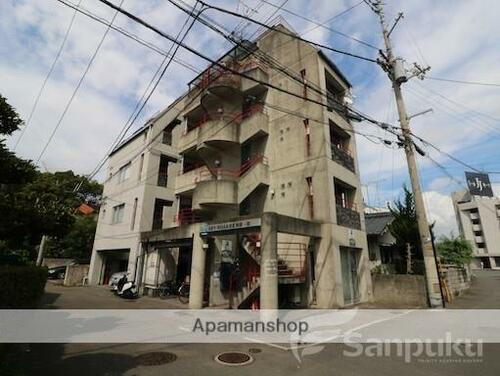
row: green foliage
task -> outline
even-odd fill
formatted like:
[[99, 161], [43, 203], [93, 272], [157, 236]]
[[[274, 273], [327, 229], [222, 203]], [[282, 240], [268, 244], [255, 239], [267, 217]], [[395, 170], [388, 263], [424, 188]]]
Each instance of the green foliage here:
[[371, 274], [374, 275], [387, 275], [396, 274], [395, 266], [392, 264], [379, 264], [377, 265], [371, 269]]
[[50, 239], [45, 255], [48, 257], [56, 257], [73, 258], [81, 260], [89, 260], [91, 256], [96, 228], [96, 220], [91, 216], [78, 216], [75, 220], [74, 224], [66, 235], [60, 239], [56, 238]]
[[7, 101], [7, 99], [0, 94], [0, 134], [5, 135], [9, 135], [16, 131], [23, 122], [16, 111]]
[[411, 246], [415, 257], [422, 258], [420, 247], [419, 233], [416, 214], [415, 204], [413, 195], [406, 186], [403, 186], [405, 196], [403, 200], [396, 200], [393, 205], [389, 205], [388, 207], [394, 218], [393, 222], [388, 227], [389, 231], [396, 240], [396, 245], [402, 254], [405, 254], [407, 248], [406, 244], [409, 243]]
[[462, 266], [467, 265], [472, 261], [473, 255], [473, 250], [471, 244], [467, 240], [460, 236], [455, 237], [451, 236], [450, 237], [442, 236], [438, 241], [436, 245], [437, 251], [444, 263], [449, 264], [453, 264], [458, 266]]
[[39, 301], [44, 292], [45, 285], [47, 280], [47, 269], [43, 267], [29, 266], [0, 266], [0, 309], [23, 309], [36, 308]]

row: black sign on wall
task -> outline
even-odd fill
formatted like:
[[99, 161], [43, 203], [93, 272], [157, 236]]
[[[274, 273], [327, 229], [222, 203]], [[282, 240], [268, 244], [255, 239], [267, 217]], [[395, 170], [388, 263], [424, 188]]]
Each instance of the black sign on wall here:
[[465, 172], [465, 175], [467, 182], [468, 187], [471, 195], [482, 196], [493, 197], [493, 194], [491, 185], [488, 174], [471, 172]]

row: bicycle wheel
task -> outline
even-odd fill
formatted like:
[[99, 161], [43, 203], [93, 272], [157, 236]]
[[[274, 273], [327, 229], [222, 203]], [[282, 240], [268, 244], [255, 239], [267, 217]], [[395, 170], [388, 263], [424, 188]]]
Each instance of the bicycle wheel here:
[[159, 297], [162, 299], [166, 299], [170, 296], [170, 292], [168, 288], [161, 288], [159, 291]]
[[181, 303], [185, 304], [189, 302], [189, 285], [185, 285], [184, 283], [179, 289], [179, 294], [178, 296]]

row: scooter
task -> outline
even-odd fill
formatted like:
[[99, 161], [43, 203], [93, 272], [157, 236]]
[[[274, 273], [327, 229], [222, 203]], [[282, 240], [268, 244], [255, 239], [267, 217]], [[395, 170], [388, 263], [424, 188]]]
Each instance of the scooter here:
[[128, 281], [127, 276], [125, 275], [118, 281], [117, 285], [117, 289], [116, 291], [117, 295], [125, 299], [132, 299], [137, 297], [138, 295], [137, 287], [133, 281]]

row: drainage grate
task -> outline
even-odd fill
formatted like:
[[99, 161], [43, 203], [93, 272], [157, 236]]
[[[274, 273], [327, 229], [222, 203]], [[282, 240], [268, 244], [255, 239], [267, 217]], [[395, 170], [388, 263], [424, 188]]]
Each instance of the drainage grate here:
[[168, 352], [149, 352], [151, 353], [146, 353], [135, 357], [135, 362], [136, 360], [137, 365], [146, 366], [153, 366], [165, 364], [173, 362], [178, 358], [175, 354]]
[[215, 361], [219, 363], [224, 365], [237, 366], [241, 366], [245, 365], [250, 364], [253, 360], [252, 356], [246, 353], [240, 352], [227, 352], [219, 354], [215, 357]]
[[258, 348], [250, 348], [248, 351], [249, 353], [254, 354], [261, 353], [262, 351], [262, 349]]

